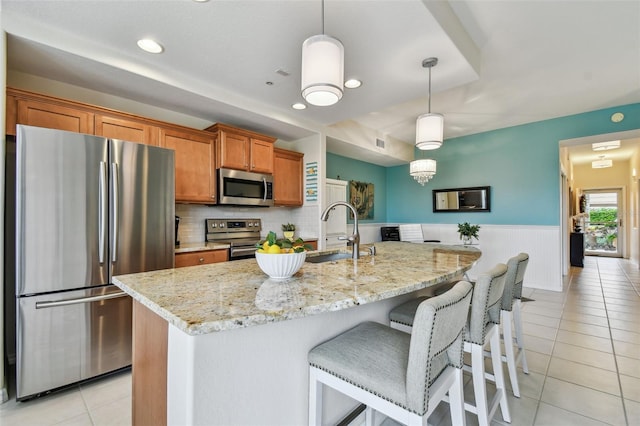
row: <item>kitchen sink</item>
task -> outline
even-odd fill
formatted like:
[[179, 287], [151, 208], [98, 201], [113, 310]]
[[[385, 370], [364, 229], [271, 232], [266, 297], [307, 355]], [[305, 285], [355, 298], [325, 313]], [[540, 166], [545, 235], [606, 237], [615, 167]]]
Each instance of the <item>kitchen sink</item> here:
[[[307, 256], [305, 260], [306, 262], [315, 263], [321, 263], [335, 261], [343, 259], [347, 259], [352, 258], [352, 253], [347, 253], [341, 252], [339, 253], [333, 253], [323, 254], [316, 256]], [[360, 257], [367, 256], [369, 255], [369, 253], [360, 251]]]

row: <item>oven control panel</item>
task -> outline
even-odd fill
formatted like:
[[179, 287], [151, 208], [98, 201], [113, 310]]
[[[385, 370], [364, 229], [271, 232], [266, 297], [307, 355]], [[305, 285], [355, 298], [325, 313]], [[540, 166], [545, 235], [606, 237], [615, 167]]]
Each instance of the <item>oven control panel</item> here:
[[252, 238], [259, 240], [261, 228], [261, 219], [205, 219], [205, 240], [210, 242], [213, 241], [221, 241], [230, 242], [236, 239], [243, 239]]

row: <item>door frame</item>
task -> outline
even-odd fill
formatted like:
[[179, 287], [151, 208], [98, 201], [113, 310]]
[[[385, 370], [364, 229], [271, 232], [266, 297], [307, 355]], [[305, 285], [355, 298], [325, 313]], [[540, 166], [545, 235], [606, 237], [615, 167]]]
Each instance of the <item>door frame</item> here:
[[[640, 138], [640, 129], [634, 129], [619, 132], [605, 133], [575, 138], [558, 140], [559, 148], [558, 153], [561, 169], [564, 167], [569, 177], [569, 186], [574, 187], [571, 163], [562, 161], [567, 159], [563, 157], [563, 148], [580, 145], [586, 145], [604, 140], [618, 140], [635, 139]], [[638, 245], [632, 248], [623, 247], [623, 257], [628, 258], [640, 267], [640, 228], [629, 227], [629, 242]], [[560, 207], [558, 212], [560, 225], [570, 217], [570, 210], [563, 209], [562, 200], [562, 178], [558, 180], [559, 187]], [[571, 231], [566, 228], [559, 242], [564, 257], [568, 255], [568, 247], [564, 247], [564, 234]], [[568, 269], [563, 269], [563, 275], [567, 275]], [[637, 195], [640, 197], [640, 188]], [[628, 222], [632, 218], [626, 218]]]

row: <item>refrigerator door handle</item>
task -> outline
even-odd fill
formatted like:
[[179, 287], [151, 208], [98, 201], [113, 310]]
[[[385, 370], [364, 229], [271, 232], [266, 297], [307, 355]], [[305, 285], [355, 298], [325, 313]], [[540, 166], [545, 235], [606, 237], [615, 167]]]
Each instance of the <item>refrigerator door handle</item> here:
[[98, 241], [99, 263], [103, 265], [105, 254], [105, 239], [107, 224], [106, 211], [108, 202], [107, 197], [106, 181], [107, 177], [106, 163], [101, 161], [99, 164], [100, 169], [99, 172], [99, 186], [98, 227], [99, 225], [98, 234]]
[[119, 184], [118, 167], [117, 163], [112, 163], [112, 174], [113, 190], [112, 213], [113, 220], [112, 241], [111, 254], [112, 252], [112, 263], [115, 263], [117, 259], [117, 252], [119, 221]]
[[94, 296], [68, 299], [58, 301], [54, 301], [36, 302], [35, 306], [37, 310], [38, 309], [50, 308], [69, 305], [87, 303], [111, 299], [123, 297], [128, 295], [123, 291], [102, 295]]

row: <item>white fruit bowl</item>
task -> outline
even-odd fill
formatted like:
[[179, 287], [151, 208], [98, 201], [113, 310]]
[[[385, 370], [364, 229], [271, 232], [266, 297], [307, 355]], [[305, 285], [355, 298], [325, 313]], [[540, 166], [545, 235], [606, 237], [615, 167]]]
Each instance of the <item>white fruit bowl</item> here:
[[257, 262], [262, 271], [272, 279], [281, 280], [289, 278], [295, 274], [300, 269], [304, 263], [306, 258], [306, 252], [279, 254], [272, 254], [255, 252]]

